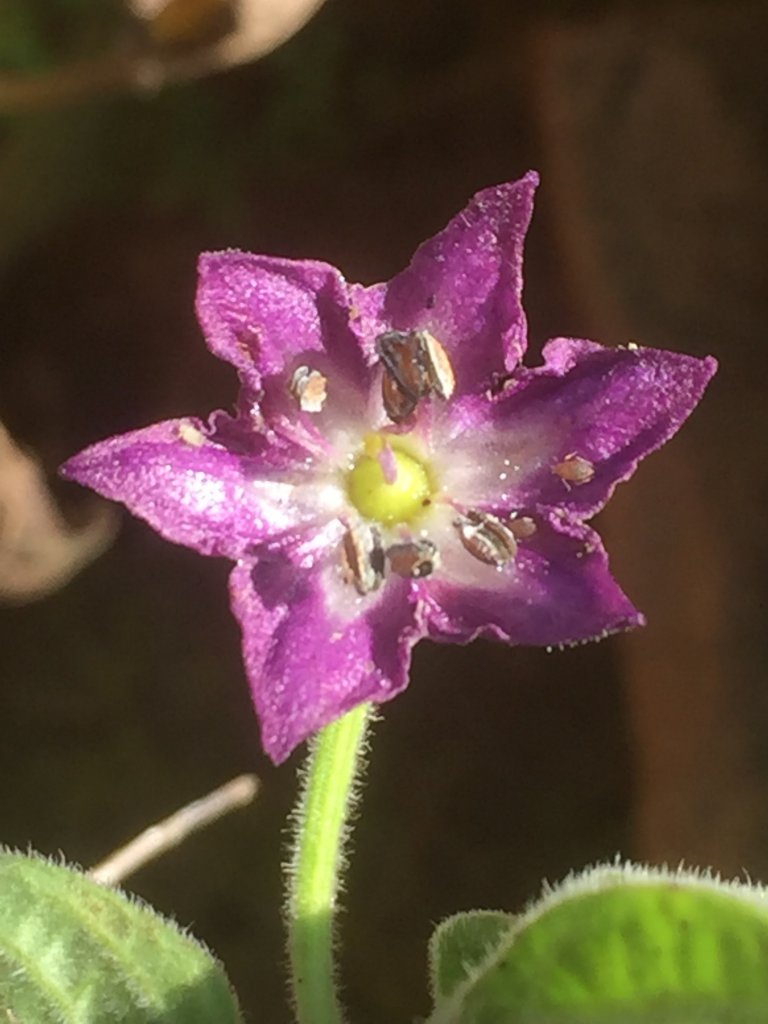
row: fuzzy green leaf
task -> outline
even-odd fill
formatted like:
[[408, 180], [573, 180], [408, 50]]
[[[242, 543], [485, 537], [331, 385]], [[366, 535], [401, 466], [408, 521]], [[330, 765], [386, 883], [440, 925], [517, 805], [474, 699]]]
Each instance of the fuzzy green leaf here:
[[112, 889], [97, 885], [79, 872], [42, 859], [0, 850], [0, 1019], [27, 1024], [221, 1024], [235, 1024], [241, 1019], [227, 980], [220, 966], [200, 944], [146, 907]]
[[[436, 986], [436, 1008], [429, 1024], [677, 1024], [763, 1024], [768, 1018], [768, 893], [756, 887], [726, 883], [691, 873], [669, 873], [619, 866], [594, 869], [549, 893], [499, 937], [496, 950], [469, 968], [464, 982], [443, 1001]], [[456, 949], [433, 939], [433, 978], [443, 978], [443, 955], [455, 961]]]

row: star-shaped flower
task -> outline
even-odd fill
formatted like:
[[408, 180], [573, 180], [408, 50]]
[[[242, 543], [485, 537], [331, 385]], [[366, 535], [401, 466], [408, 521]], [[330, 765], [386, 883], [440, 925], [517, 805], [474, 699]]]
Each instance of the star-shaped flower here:
[[532, 172], [520, 181], [481, 191], [443, 232], [419, 247], [408, 267], [385, 285], [350, 285], [333, 266], [229, 251], [201, 256], [197, 310], [210, 350], [237, 368], [241, 386], [235, 413], [167, 421], [95, 444], [66, 463], [63, 474], [123, 503], [170, 540], [236, 562], [231, 576], [231, 604], [242, 628], [244, 657], [267, 753], [279, 763], [308, 735], [362, 701], [388, 701], [407, 685], [411, 649], [420, 638], [463, 643], [483, 635], [517, 645], [569, 644], [633, 627], [644, 620], [612, 578], [600, 537], [586, 524], [645, 455], [666, 442], [691, 413], [716, 367], [715, 361], [633, 346], [607, 349], [587, 340], [559, 338], [545, 345], [543, 366], [523, 367], [527, 325], [521, 303], [523, 243], [538, 179]]

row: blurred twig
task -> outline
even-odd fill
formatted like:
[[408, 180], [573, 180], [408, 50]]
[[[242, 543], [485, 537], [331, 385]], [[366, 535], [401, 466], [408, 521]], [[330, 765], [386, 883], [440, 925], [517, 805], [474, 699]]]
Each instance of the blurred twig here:
[[96, 882], [109, 885], [117, 884], [153, 860], [179, 845], [194, 832], [203, 829], [223, 816], [252, 802], [258, 790], [258, 781], [254, 775], [245, 774], [237, 777], [203, 797], [183, 807], [167, 818], [149, 827], [124, 846], [115, 851], [89, 871], [89, 875]]

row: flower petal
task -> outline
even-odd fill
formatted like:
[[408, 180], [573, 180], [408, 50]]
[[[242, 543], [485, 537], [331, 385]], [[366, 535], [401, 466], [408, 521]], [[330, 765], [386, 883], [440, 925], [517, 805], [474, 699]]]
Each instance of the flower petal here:
[[[673, 436], [698, 403], [716, 368], [716, 361], [648, 348], [606, 348], [589, 341], [561, 338], [549, 342], [544, 349], [545, 365], [530, 370], [520, 369], [498, 400], [484, 410], [477, 401], [456, 409], [463, 430], [453, 442], [444, 485], [465, 504], [513, 510], [541, 505], [566, 509], [578, 518], [588, 518], [603, 506], [619, 482], [630, 478], [640, 460]], [[572, 483], [558, 475], [555, 468], [574, 454], [591, 463], [595, 473], [587, 482]]]
[[478, 392], [488, 387], [493, 375], [514, 369], [526, 349], [526, 321], [521, 302], [523, 243], [533, 208], [533, 198], [539, 176], [530, 171], [522, 180], [480, 191], [443, 231], [419, 247], [409, 266], [382, 289], [382, 317], [392, 329], [429, 329], [447, 350], [456, 372], [457, 392]]
[[352, 382], [365, 386], [368, 380], [366, 363], [373, 358], [372, 339], [367, 351], [356, 331], [348, 286], [337, 269], [320, 261], [299, 261], [255, 255], [235, 250], [205, 253], [199, 259], [199, 280], [196, 304], [198, 316], [211, 351], [237, 368], [242, 379], [256, 393], [260, 391], [264, 377], [287, 376], [309, 353], [326, 353], [334, 364]]
[[585, 525], [566, 521], [554, 513], [537, 517], [535, 535], [519, 545], [516, 558], [501, 570], [484, 564], [454, 545], [442, 545], [443, 569], [428, 581], [428, 634], [432, 639], [465, 643], [477, 637], [498, 639], [514, 644], [537, 645], [562, 645], [594, 639], [643, 624], [644, 619], [614, 581], [608, 567], [607, 555], [597, 534]]
[[[264, 748], [275, 763], [283, 762], [297, 745], [313, 733], [363, 701], [386, 701], [407, 687], [411, 648], [423, 633], [415, 588], [403, 580], [393, 580], [379, 593], [360, 598], [338, 580], [336, 567], [299, 567], [282, 551], [269, 551], [256, 561], [238, 562], [230, 577], [231, 606], [242, 627], [244, 658], [260, 723]], [[343, 586], [349, 594], [336, 593]]]
[[[286, 476], [286, 454], [282, 449], [268, 446], [263, 437], [253, 436], [250, 454], [246, 457], [210, 439], [202, 422], [191, 418], [167, 421], [92, 445], [68, 461], [60, 470], [63, 476], [90, 487], [107, 498], [119, 501], [171, 541], [188, 546], [203, 554], [242, 558], [255, 544], [333, 514], [333, 498], [327, 486], [319, 489], [315, 480], [303, 482], [300, 463], [293, 476]], [[325, 505], [318, 501], [318, 494], [325, 495]]]

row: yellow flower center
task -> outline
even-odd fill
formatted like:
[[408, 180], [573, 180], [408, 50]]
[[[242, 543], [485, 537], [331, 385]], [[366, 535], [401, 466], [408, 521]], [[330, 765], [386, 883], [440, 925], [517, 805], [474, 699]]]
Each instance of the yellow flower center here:
[[407, 523], [418, 517], [429, 506], [433, 488], [429, 468], [401, 435], [385, 435], [376, 434], [366, 437], [363, 450], [346, 476], [346, 490], [350, 501], [364, 517], [386, 524]]

